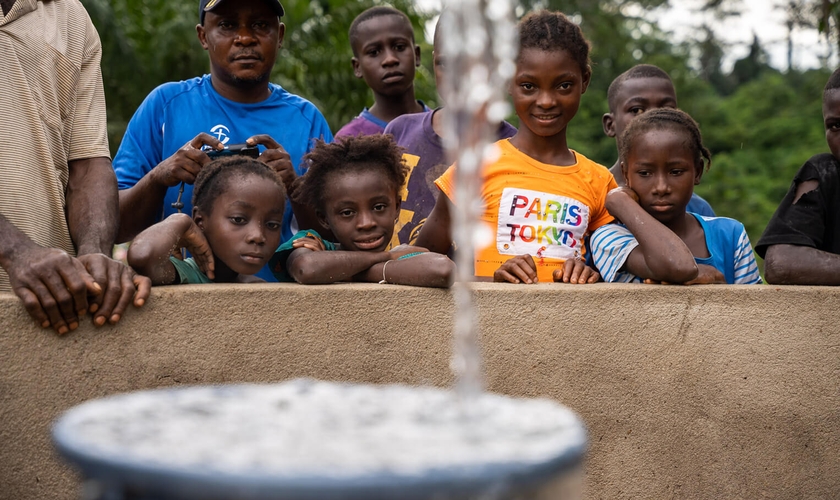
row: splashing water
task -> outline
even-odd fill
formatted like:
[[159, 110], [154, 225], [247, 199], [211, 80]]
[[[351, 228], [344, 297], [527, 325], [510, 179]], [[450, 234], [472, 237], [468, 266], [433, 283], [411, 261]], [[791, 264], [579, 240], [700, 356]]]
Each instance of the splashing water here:
[[454, 342], [451, 366], [456, 378], [456, 390], [466, 412], [483, 389], [482, 369], [477, 316], [469, 283], [474, 277], [474, 250], [489, 243], [491, 231], [479, 222], [484, 206], [479, 196], [481, 166], [498, 155], [494, 143], [498, 125], [507, 115], [509, 108], [503, 93], [508, 80], [514, 75], [517, 45], [511, 0], [449, 0], [445, 5], [440, 27], [444, 31], [441, 39], [446, 60], [444, 81], [440, 92], [446, 102], [447, 111], [444, 117], [444, 144], [449, 160], [457, 162], [452, 233], [458, 246], [456, 259], [458, 268], [456, 283], [454, 287], [455, 307]]

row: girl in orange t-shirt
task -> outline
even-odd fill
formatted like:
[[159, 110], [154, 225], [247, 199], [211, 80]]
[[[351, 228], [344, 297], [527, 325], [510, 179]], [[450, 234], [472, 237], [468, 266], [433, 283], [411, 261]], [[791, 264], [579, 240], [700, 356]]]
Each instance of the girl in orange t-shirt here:
[[[483, 167], [481, 196], [485, 203], [484, 222], [495, 229], [494, 243], [477, 251], [475, 257], [475, 274], [501, 282], [534, 283], [541, 281], [560, 281], [570, 283], [594, 283], [600, 279], [598, 272], [584, 263], [585, 240], [592, 231], [613, 220], [605, 207], [606, 193], [617, 185], [606, 168], [568, 148], [566, 131], [579, 106], [581, 97], [590, 82], [589, 45], [579, 27], [560, 12], [540, 11], [526, 16], [519, 24], [520, 51], [516, 63], [516, 72], [509, 89], [520, 124], [519, 132], [511, 138], [497, 142], [500, 155], [498, 160]], [[441, 253], [448, 252], [452, 242], [449, 199], [453, 194], [454, 164], [435, 183], [446, 196], [440, 196], [417, 240], [417, 245]]]

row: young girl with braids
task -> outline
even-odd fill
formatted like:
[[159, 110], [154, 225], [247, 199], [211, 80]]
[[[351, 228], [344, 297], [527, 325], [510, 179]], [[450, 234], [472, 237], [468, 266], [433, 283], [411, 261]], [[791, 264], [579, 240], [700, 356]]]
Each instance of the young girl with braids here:
[[[280, 242], [285, 200], [283, 185], [272, 168], [261, 162], [245, 156], [232, 156], [216, 160], [206, 165], [196, 177], [193, 193], [193, 215], [175, 214], [141, 232], [130, 245], [127, 257], [130, 266], [150, 277], [154, 285], [205, 283], [258, 282], [262, 280], [254, 275], [267, 264]], [[186, 248], [193, 256], [183, 260], [171, 256], [176, 250]]]
[[761, 282], [750, 242], [743, 225], [735, 220], [723, 217], [706, 217], [685, 211], [695, 185], [699, 184], [704, 171], [711, 163], [710, 151], [704, 146], [698, 125], [687, 113], [676, 109], [661, 108], [648, 111], [632, 120], [619, 139], [620, 167], [628, 185], [611, 190], [607, 196], [606, 207], [619, 222], [601, 227], [593, 235], [591, 242], [595, 264], [605, 281], [686, 284], [756, 284]]
[[[498, 159], [483, 166], [480, 196], [485, 205], [481, 221], [493, 234], [492, 241], [475, 251], [474, 270], [476, 276], [500, 282], [533, 284], [538, 282], [593, 283], [599, 280], [599, 274], [584, 262], [588, 251], [586, 239], [595, 229], [613, 220], [604, 205], [607, 192], [617, 184], [607, 169], [569, 147], [567, 132], [591, 79], [589, 45], [580, 28], [560, 12], [538, 11], [528, 15], [519, 22], [519, 49], [514, 76], [508, 90], [520, 122], [518, 132], [511, 138], [496, 142], [499, 154]], [[438, 253], [448, 253], [452, 244], [465, 236], [452, 233], [450, 212], [453, 204], [455, 165], [434, 182], [445, 196], [438, 196], [435, 206], [419, 234], [417, 244]]]
[[405, 180], [407, 169], [402, 159], [402, 150], [393, 141], [390, 135], [375, 134], [341, 137], [332, 143], [318, 142], [304, 158], [308, 168], [306, 174], [297, 179], [293, 196], [301, 202], [311, 202], [321, 224], [332, 232], [338, 244], [325, 240], [314, 230], [300, 231], [280, 247], [269, 265], [279, 281], [296, 281], [303, 284], [323, 284], [344, 281], [358, 281], [433, 287], [448, 287], [453, 280], [454, 264], [446, 256], [429, 252], [424, 248], [402, 245], [388, 250], [400, 212], [400, 190]]

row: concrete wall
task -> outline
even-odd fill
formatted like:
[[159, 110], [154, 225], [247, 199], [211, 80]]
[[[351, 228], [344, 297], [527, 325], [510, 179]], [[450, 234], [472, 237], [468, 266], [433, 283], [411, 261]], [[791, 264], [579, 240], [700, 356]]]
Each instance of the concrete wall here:
[[[577, 286], [548, 284], [529, 286], [476, 284], [489, 389], [517, 396], [551, 396], [580, 413], [589, 428], [591, 445], [587, 465], [587, 499], [656, 498], [838, 498], [840, 483], [840, 289], [760, 287]], [[129, 312], [117, 327], [93, 328], [87, 320], [82, 328], [62, 338], [34, 326], [14, 296], [0, 293], [0, 499], [78, 499], [76, 477], [52, 454], [49, 426], [62, 411], [85, 400], [121, 391], [181, 384], [276, 381], [302, 376], [336, 380], [445, 385], [452, 381], [448, 370], [452, 306], [449, 292], [376, 284], [309, 287], [290, 285], [188, 286], [157, 288], [144, 310]]]

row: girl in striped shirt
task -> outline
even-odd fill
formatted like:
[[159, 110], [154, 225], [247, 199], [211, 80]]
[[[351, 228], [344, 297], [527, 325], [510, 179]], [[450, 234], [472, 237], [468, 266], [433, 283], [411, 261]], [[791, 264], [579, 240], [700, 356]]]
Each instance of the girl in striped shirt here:
[[623, 133], [620, 142], [620, 165], [628, 185], [611, 190], [607, 195], [606, 208], [618, 221], [599, 228], [593, 235], [591, 241], [594, 263], [605, 281], [686, 284], [759, 284], [761, 280], [749, 240], [743, 225], [734, 219], [722, 217], [705, 217], [685, 211], [695, 186], [699, 184], [704, 171], [711, 163], [710, 153], [703, 143], [698, 125], [687, 113], [675, 109], [661, 108], [649, 111], [634, 119]]

